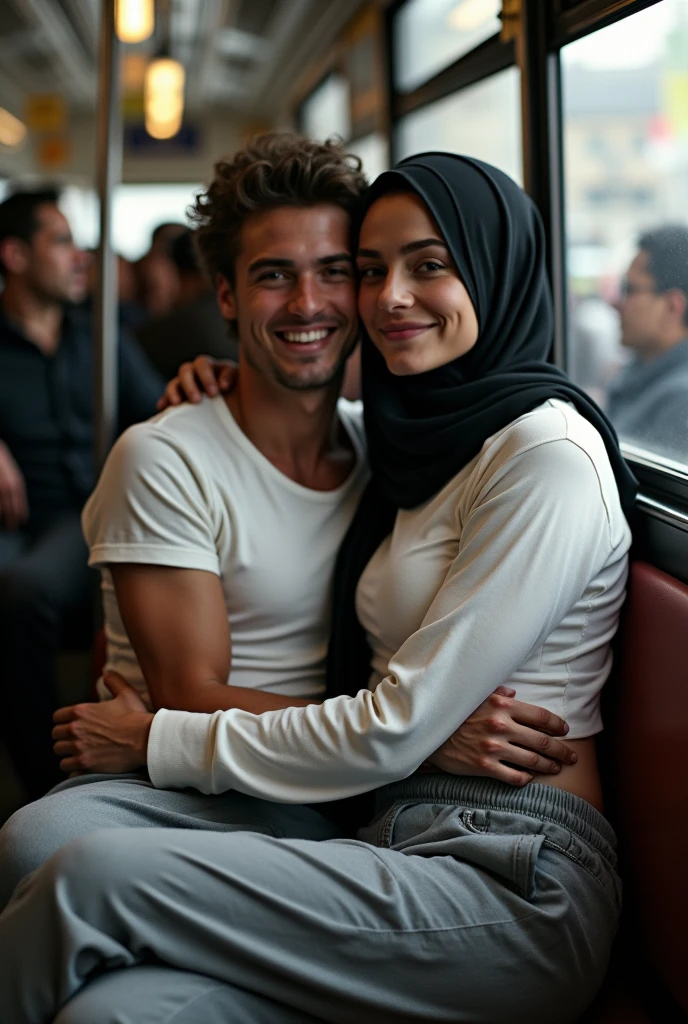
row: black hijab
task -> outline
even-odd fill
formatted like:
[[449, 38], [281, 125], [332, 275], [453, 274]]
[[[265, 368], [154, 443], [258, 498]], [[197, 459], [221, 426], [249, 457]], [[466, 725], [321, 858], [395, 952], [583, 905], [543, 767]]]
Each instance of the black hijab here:
[[472, 350], [450, 363], [418, 375], [394, 376], [371, 341], [365, 335], [362, 342], [362, 392], [372, 478], [340, 550], [335, 569], [332, 634], [328, 653], [327, 692], [329, 696], [346, 693], [354, 694], [367, 683], [371, 654], [355, 613], [355, 592], [359, 577], [382, 540], [391, 532], [397, 509], [411, 509], [431, 498], [477, 454], [487, 438], [551, 397], [570, 402], [598, 429], [607, 449], [625, 513], [630, 518], [637, 485], [620, 452], [614, 428], [595, 403], [558, 368], [546, 362], [553, 341], [553, 316], [546, 270], [544, 233], [537, 209], [527, 195], [503, 172], [479, 160], [438, 152], [410, 157], [379, 177], [364, 196], [358, 228], [371, 205], [384, 194], [412, 190], [423, 199], [440, 230], [477, 314], [480, 335]]

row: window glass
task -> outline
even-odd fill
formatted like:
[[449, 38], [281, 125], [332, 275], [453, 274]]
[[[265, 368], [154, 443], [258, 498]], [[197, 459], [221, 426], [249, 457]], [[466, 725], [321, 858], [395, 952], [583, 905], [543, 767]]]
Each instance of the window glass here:
[[113, 207], [113, 249], [128, 259], [136, 260], [148, 250], [153, 229], [162, 222], [176, 222], [187, 223], [186, 210], [193, 202], [197, 193], [204, 187], [199, 184], [122, 184], [115, 189]]
[[624, 442], [681, 463], [688, 463], [688, 0], [666, 0], [564, 47], [562, 57], [569, 328], [568, 333], [568, 366], [570, 374], [605, 407]]
[[70, 185], [61, 190], [59, 206], [69, 222], [75, 242], [80, 248], [91, 249], [97, 247], [99, 234], [99, 205], [97, 193], [94, 189]]
[[522, 176], [520, 85], [520, 74], [516, 68], [509, 68], [477, 84], [421, 109], [403, 118], [398, 124], [398, 144], [401, 157], [429, 150], [445, 150], [480, 158], [502, 169], [521, 184]]
[[374, 181], [381, 173], [389, 168], [389, 150], [386, 136], [379, 132], [375, 132], [352, 142], [346, 146], [347, 150], [362, 159], [363, 171], [370, 182]]
[[303, 103], [300, 110], [301, 127], [304, 133], [317, 140], [324, 140], [335, 134], [346, 140], [351, 135], [350, 91], [348, 81], [341, 75], [331, 74], [325, 80]]
[[501, 0], [408, 0], [394, 19], [394, 44], [396, 75], [395, 87], [402, 92], [409, 92], [500, 31]]

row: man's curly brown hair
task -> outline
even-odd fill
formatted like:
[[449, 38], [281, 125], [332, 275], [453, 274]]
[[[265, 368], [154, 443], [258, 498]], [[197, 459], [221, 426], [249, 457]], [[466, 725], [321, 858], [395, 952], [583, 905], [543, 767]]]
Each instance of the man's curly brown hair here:
[[353, 214], [367, 183], [358, 158], [347, 152], [336, 138], [321, 143], [295, 133], [272, 131], [257, 136], [230, 158], [216, 162], [214, 179], [206, 191], [199, 194], [189, 214], [194, 225], [197, 250], [202, 264], [214, 282], [218, 272], [234, 285], [236, 259], [239, 253], [241, 228], [246, 219], [256, 212], [287, 206], [307, 207], [325, 203], [336, 205]]

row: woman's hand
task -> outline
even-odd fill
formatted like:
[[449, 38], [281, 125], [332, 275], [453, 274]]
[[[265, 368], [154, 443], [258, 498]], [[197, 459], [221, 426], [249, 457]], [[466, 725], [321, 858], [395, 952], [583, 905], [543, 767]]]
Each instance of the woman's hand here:
[[234, 388], [238, 369], [235, 363], [228, 361], [214, 360], [206, 356], [199, 356], [192, 362], [183, 363], [179, 369], [178, 376], [172, 379], [167, 385], [163, 395], [157, 404], [159, 412], [170, 406], [176, 406], [185, 401], [198, 404], [202, 399], [204, 393], [212, 397], [220, 393], [228, 394]]
[[53, 716], [56, 725], [52, 733], [55, 754], [60, 758], [60, 767], [65, 773], [78, 774], [86, 772], [124, 773], [145, 767], [149, 732], [154, 715], [149, 713], [137, 693], [118, 674], [107, 672], [103, 678], [114, 699], [97, 703], [84, 703], [59, 709]]
[[543, 708], [514, 700], [515, 690], [500, 685], [428, 760], [434, 766], [452, 774], [484, 776], [495, 778], [515, 786], [521, 786], [532, 780], [534, 773], [557, 774], [562, 766], [575, 763], [578, 757], [567, 745], [554, 737], [566, 735], [569, 727], [562, 719]]

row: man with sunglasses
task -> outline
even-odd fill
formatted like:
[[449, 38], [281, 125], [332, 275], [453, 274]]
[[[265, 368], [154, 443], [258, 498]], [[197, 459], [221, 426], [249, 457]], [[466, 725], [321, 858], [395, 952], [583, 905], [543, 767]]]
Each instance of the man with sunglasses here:
[[633, 352], [632, 360], [611, 384], [608, 395], [608, 412], [622, 439], [681, 461], [688, 459], [688, 227], [681, 225], [666, 225], [645, 233], [638, 241], [639, 250], [622, 281], [619, 299], [616, 306], [620, 316], [622, 344]]

